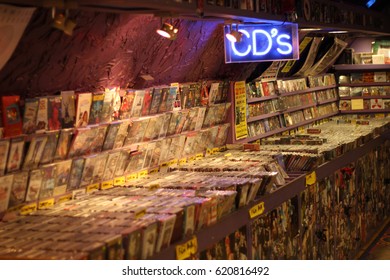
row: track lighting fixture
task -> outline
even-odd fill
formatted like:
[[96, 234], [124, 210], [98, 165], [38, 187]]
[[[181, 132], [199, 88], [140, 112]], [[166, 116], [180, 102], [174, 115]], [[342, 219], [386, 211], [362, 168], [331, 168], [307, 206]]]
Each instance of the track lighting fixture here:
[[62, 13], [56, 13], [56, 10], [54, 6], [52, 9], [52, 15], [53, 21], [52, 26], [57, 29], [61, 30], [67, 35], [71, 36], [76, 25], [76, 24], [73, 20], [69, 19], [69, 11], [67, 10], [65, 11], [65, 15]]
[[162, 36], [171, 40], [175, 40], [177, 36], [178, 30], [178, 28], [176, 28], [171, 24], [166, 22], [162, 24], [161, 28], [156, 30], [157, 33]]
[[242, 38], [242, 33], [238, 31], [238, 25], [236, 25], [236, 30], [233, 29], [233, 25], [230, 25], [230, 33], [228, 33], [226, 34], [226, 38], [230, 41], [234, 43], [236, 42], [240, 42]]

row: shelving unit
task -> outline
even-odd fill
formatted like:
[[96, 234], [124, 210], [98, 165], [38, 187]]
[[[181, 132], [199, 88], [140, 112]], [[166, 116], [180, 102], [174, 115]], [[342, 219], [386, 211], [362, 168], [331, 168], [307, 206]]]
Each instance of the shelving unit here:
[[[334, 65], [333, 68], [337, 76], [345, 75], [347, 76], [356, 73], [362, 74], [366, 73], [370, 73], [381, 72], [390, 72], [390, 64], [354, 64], [350, 65], [344, 64], [342, 65]], [[381, 87], [390, 87], [390, 82], [367, 82], [363, 80], [363, 82], [356, 82], [338, 83], [338, 87], [355, 88], [367, 88], [367, 92], [370, 88]], [[358, 100], [360, 99], [365, 101], [375, 99], [383, 99], [385, 100], [390, 99], [390, 95], [387, 91], [387, 95], [372, 95], [350, 96], [340, 96], [340, 100], [348, 101], [349, 100]], [[386, 108], [386, 106], [382, 109], [378, 109], [346, 110], [340, 110], [340, 113], [345, 114], [352, 114], [356, 113], [361, 114], [389, 113], [390, 113], [390, 108]]]
[[[216, 224], [210, 227], [198, 231], [195, 235], [198, 242], [198, 252], [200, 252], [210, 247], [210, 246], [241, 227], [247, 225], [249, 226], [252, 220], [248, 213], [251, 208], [263, 201], [265, 209], [262, 215], [266, 214], [280, 205], [285, 201], [301, 194], [305, 189], [306, 174], [298, 174], [293, 175], [294, 179], [274, 192], [263, 197], [238, 210], [226, 217]], [[346, 152], [340, 156], [319, 166], [315, 170], [317, 182], [327, 177], [331, 174], [350, 163], [355, 161], [367, 153], [380, 145], [390, 138], [390, 130], [386, 130], [385, 132], [355, 149]], [[191, 237], [174, 244], [162, 251], [158, 254], [153, 256], [153, 259], [176, 259], [176, 246], [185, 243], [194, 237]], [[251, 256], [250, 247], [248, 244], [249, 257]]]

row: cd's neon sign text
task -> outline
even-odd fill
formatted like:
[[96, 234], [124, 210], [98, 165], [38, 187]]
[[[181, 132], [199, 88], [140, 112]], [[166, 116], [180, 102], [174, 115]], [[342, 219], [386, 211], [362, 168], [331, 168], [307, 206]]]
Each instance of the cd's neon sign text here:
[[[239, 25], [237, 30], [242, 33], [242, 38], [240, 42], [231, 42], [225, 38], [225, 63], [262, 61], [285, 60], [299, 59], [299, 44], [296, 24], [290, 24], [282, 25], [277, 27], [273, 26], [255, 25]], [[230, 32], [231, 26], [225, 26], [225, 34]]]

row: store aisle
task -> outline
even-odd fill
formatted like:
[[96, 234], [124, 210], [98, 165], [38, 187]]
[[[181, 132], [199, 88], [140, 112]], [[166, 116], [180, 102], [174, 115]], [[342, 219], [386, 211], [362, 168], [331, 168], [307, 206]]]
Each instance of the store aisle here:
[[388, 224], [386, 229], [383, 232], [376, 240], [372, 246], [370, 246], [366, 253], [360, 258], [363, 260], [390, 260], [390, 225]]

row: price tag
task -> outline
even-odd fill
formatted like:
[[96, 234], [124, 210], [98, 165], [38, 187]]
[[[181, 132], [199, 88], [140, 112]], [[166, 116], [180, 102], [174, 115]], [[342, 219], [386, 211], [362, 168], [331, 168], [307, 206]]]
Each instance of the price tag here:
[[230, 153], [228, 153], [223, 156], [228, 157], [232, 156], [232, 154]]
[[61, 196], [58, 200], [57, 202], [58, 204], [66, 202], [71, 200], [72, 198], [72, 194], [66, 194], [68, 195]]
[[171, 163], [169, 162], [165, 162], [161, 164], [160, 167], [162, 168], [169, 167]]
[[150, 169], [148, 173], [150, 174], [154, 174], [159, 172], [159, 168], [157, 166], [156, 168]]
[[175, 165], [177, 165], [179, 161], [178, 159], [174, 159], [170, 161], [170, 166]]
[[257, 204], [251, 208], [250, 207], [249, 214], [251, 219], [252, 219], [264, 213], [265, 209], [264, 202], [261, 202]]
[[127, 182], [138, 179], [138, 175], [137, 173], [133, 173], [131, 174], [126, 176], [126, 180]]
[[212, 150], [213, 154], [220, 152], [220, 148], [216, 147], [218, 148], [213, 148]]
[[190, 258], [193, 255], [197, 253], [198, 249], [198, 244], [196, 236], [194, 236], [194, 237], [187, 241], [186, 243], [179, 245], [176, 246], [176, 259], [178, 260], [182, 260]]
[[138, 178], [143, 178], [148, 175], [148, 171], [146, 170], [142, 170], [144, 171], [140, 171], [138, 174]]
[[20, 209], [20, 214], [23, 215], [27, 215], [36, 211], [37, 209], [37, 203], [30, 203], [32, 204], [28, 204], [24, 206]]
[[187, 161], [186, 158], [183, 158], [179, 160], [179, 165], [185, 165]]
[[95, 192], [95, 191], [99, 190], [99, 185], [101, 184], [97, 183], [95, 184], [93, 184], [86, 187], [86, 192], [89, 193]]
[[385, 114], [375, 114], [375, 117], [378, 118], [385, 118]]
[[310, 173], [311, 174], [306, 175], [306, 186], [308, 186], [312, 185], [316, 183], [316, 172], [314, 171]]
[[207, 156], [212, 155], [214, 154], [213, 150], [209, 148], [207, 148], [206, 153]]
[[146, 209], [144, 209], [135, 213], [135, 218], [138, 219], [142, 217], [146, 214]]
[[114, 179], [114, 186], [123, 186], [125, 183], [125, 176], [120, 176], [122, 177], [118, 177]]
[[191, 162], [195, 161], [196, 157], [196, 155], [188, 157], [187, 161], [190, 162]]
[[55, 201], [54, 198], [50, 198], [52, 199], [42, 200], [44, 201], [39, 201], [38, 205], [38, 209], [47, 209], [54, 206]]
[[109, 189], [113, 187], [114, 185], [114, 184], [113, 180], [107, 180], [109, 181], [102, 182], [101, 187], [102, 190]]
[[197, 154], [196, 155], [196, 160], [199, 160], [203, 158], [204, 157], [203, 153], [199, 153]]

